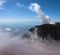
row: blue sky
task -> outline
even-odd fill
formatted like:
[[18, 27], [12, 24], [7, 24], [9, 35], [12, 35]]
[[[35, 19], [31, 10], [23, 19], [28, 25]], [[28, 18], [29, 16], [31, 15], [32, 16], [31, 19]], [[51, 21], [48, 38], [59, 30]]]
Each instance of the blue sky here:
[[0, 0], [0, 22], [34, 22], [38, 21], [39, 23], [39, 18], [37, 18], [37, 14], [36, 13], [31, 11], [32, 10], [28, 10], [30, 9], [28, 8], [31, 3], [36, 3], [40, 5], [41, 9], [46, 15], [50, 16], [51, 19], [56, 22], [56, 21], [60, 22], [60, 0]]

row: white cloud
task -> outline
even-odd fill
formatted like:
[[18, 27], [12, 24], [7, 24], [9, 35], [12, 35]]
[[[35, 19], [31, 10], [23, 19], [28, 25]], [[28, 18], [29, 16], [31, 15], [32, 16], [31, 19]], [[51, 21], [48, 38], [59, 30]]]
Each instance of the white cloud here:
[[0, 0], [0, 10], [5, 10], [4, 5], [6, 2], [6, 0]]
[[54, 22], [52, 22], [49, 16], [44, 14], [44, 12], [42, 11], [40, 6], [36, 3], [31, 3], [29, 7], [29, 11], [30, 10], [37, 13], [38, 17], [41, 19], [43, 24], [49, 23], [50, 24], [54, 24]]
[[7, 1], [4, 0], [0, 0], [0, 6], [4, 6], [2, 5]]
[[40, 6], [36, 3], [31, 3], [31, 5], [29, 7], [30, 10], [37, 12], [39, 12], [40, 8]]
[[19, 7], [23, 7], [24, 5], [25, 4], [21, 4], [18, 2], [15, 4]]

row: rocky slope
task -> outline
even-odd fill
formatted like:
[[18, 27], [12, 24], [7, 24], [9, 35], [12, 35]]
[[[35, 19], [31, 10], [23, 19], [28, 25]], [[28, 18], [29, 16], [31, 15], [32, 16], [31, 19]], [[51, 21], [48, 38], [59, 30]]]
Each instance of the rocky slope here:
[[30, 29], [29, 31], [33, 33], [34, 34], [35, 32], [35, 30], [38, 36], [36, 37], [44, 39], [47, 38], [45, 39], [51, 38], [57, 41], [60, 41], [60, 23], [55, 23], [57, 24], [48, 24], [38, 25]]

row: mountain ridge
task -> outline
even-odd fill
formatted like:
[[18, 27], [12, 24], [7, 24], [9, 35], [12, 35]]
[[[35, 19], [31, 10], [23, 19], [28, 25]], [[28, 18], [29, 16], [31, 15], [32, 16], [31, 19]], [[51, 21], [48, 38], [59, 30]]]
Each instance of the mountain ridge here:
[[48, 24], [38, 25], [28, 30], [30, 31], [30, 32], [34, 34], [35, 28], [37, 28], [36, 32], [39, 38], [41, 37], [43, 39], [48, 38], [49, 35], [50, 37], [51, 38], [57, 41], [60, 41], [60, 22], [56, 22], [55, 24]]

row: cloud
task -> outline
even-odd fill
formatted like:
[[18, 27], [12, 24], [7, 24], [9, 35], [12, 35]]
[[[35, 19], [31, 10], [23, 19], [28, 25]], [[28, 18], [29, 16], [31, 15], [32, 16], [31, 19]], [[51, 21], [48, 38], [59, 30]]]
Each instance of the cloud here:
[[15, 4], [19, 7], [23, 7], [24, 5], [25, 4], [21, 4], [18, 2]]
[[4, 0], [0, 0], [0, 6], [4, 6], [2, 5], [7, 1]]
[[6, 0], [0, 0], [0, 10], [5, 10], [4, 5], [6, 2]]
[[[24, 36], [22, 36], [22, 37], [27, 36], [29, 39], [28, 39], [25, 37], [26, 39], [23, 38], [21, 39], [21, 36], [15, 36], [15, 37], [11, 36], [12, 35], [11, 32], [5, 32], [2, 29], [0, 29], [0, 55], [59, 55], [60, 54], [60, 43], [59, 42], [57, 44], [59, 44], [59, 45], [57, 45], [55, 46], [55, 44], [51, 45], [51, 42], [50, 45], [47, 45], [47, 44], [45, 45], [45, 42], [43, 43], [43, 41], [40, 39], [40, 41], [38, 39], [36, 39], [35, 35], [33, 35], [32, 33], [28, 32], [27, 33], [26, 32]], [[30, 40], [30, 36], [32, 40]], [[45, 49], [44, 47], [46, 47]], [[35, 41], [35, 40], [37, 40]], [[55, 49], [57, 49], [55, 50]], [[56, 50], [58, 50], [56, 51]], [[49, 52], [47, 53], [47, 52]], [[34, 33], [35, 34], [35, 33]], [[47, 42], [47, 41], [46, 41]]]
[[36, 12], [38, 16], [42, 21], [43, 24], [49, 23], [50, 24], [54, 24], [54, 22], [52, 22], [49, 16], [44, 14], [44, 12], [42, 11], [40, 6], [36, 3], [31, 3], [29, 7], [29, 10], [33, 11], [31, 12]]

